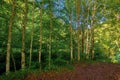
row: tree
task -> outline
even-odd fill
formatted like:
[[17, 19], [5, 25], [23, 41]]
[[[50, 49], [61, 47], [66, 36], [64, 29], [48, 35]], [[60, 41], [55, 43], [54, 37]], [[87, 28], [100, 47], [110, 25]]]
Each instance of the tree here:
[[32, 22], [32, 28], [31, 33], [31, 37], [30, 50], [30, 57], [29, 66], [31, 66], [32, 56], [32, 51], [33, 43], [34, 31], [34, 0], [33, 1], [33, 10], [32, 15], [33, 13]]
[[70, 5], [72, 4], [72, 0], [67, 0], [66, 3], [67, 3], [66, 8], [68, 12], [67, 15], [68, 13], [69, 18], [69, 22], [70, 34], [70, 58], [72, 62], [73, 59], [73, 43], [72, 39], [73, 41], [72, 36], [73, 31], [72, 26], [72, 7]]
[[10, 70], [10, 55], [11, 45], [12, 35], [12, 31], [13, 21], [15, 14], [15, 6], [16, 2], [17, 1], [13, 0], [12, 5], [12, 10], [10, 19], [9, 26], [8, 36], [7, 49], [6, 62], [6, 72], [7, 74]]
[[44, 5], [44, 0], [42, 0], [42, 6], [40, 12], [40, 36], [39, 41], [40, 39], [40, 43], [39, 46], [40, 44], [39, 51], [39, 58], [40, 68], [41, 66], [41, 59], [42, 47], [42, 26], [43, 28], [42, 21], [42, 17]]
[[[86, 9], [87, 12], [86, 17], [87, 18], [86, 21], [86, 39], [85, 43], [86, 41], [85, 47], [86, 59], [89, 59], [90, 46], [90, 30], [88, 26], [89, 26], [89, 22], [90, 12], [90, 4], [88, 4]], [[88, 0], [88, 3], [91, 1]]]
[[77, 37], [78, 43], [77, 41], [78, 47], [77, 45], [78, 49], [78, 61], [80, 61], [80, 0], [76, 0], [76, 16], [77, 28]]
[[91, 22], [91, 50], [92, 56], [91, 56], [93, 60], [94, 58], [94, 21], [96, 10], [96, 2], [94, 1], [93, 9], [92, 14], [92, 15], [91, 19], [92, 17]]
[[21, 59], [21, 68], [24, 69], [25, 67], [25, 32], [27, 25], [27, 13], [28, 7], [27, 9], [28, 1], [26, 0], [24, 0], [25, 4], [24, 17], [22, 27], [22, 46]]
[[51, 63], [51, 58], [52, 46], [51, 41], [52, 43], [52, 28], [53, 24], [52, 21], [53, 17], [52, 10], [52, 4], [50, 0], [49, 0], [50, 10], [50, 24], [49, 37], [49, 65], [48, 63], [50, 69]]
[[70, 26], [69, 24], [70, 28], [70, 50], [71, 62], [73, 59], [73, 43], [72, 39], [73, 41], [72, 37], [73, 39], [72, 34], [73, 33], [72, 26], [72, 9], [70, 5], [70, 0], [69, 1], [69, 5], [70, 9], [69, 8], [70, 15], [69, 16], [70, 22]]
[[70, 14], [70, 49], [71, 59], [72, 62], [73, 58], [73, 44], [72, 39], [73, 41], [72, 36], [73, 31], [72, 28], [72, 14]]

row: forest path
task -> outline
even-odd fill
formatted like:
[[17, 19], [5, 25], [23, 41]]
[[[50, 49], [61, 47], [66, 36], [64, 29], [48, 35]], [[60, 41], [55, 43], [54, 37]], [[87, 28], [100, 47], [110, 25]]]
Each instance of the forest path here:
[[52, 71], [48, 72], [44, 72], [40, 74], [32, 74], [32, 73], [28, 75], [25, 79], [26, 80], [120, 80], [120, 64], [104, 63], [96, 63], [92, 64], [88, 63], [78, 63], [80, 64], [75, 64], [74, 66], [74, 70], [70, 71], [64, 70], [66, 71], [58, 72]]

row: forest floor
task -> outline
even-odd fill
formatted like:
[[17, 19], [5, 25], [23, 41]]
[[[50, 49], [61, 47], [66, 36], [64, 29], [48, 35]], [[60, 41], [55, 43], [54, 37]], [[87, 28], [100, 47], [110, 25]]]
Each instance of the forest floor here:
[[74, 69], [72, 70], [63, 70], [59, 72], [55, 71], [43, 72], [39, 74], [35, 74], [31, 73], [24, 79], [27, 80], [120, 80], [120, 64], [104, 63], [91, 63], [93, 64], [87, 63], [76, 63], [78, 64], [74, 64]]

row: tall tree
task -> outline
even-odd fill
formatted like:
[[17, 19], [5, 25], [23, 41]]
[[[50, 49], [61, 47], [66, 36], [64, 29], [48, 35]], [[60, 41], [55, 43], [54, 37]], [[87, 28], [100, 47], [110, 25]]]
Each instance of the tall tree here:
[[32, 15], [32, 24], [31, 37], [30, 50], [30, 55], [29, 66], [31, 66], [32, 54], [33, 41], [34, 33], [34, 0], [33, 1], [33, 6], [32, 4], [33, 8], [32, 12], [33, 10]]
[[52, 43], [51, 45], [52, 41], [52, 28], [53, 24], [52, 21], [53, 17], [52, 10], [52, 4], [51, 0], [49, 0], [50, 10], [50, 24], [49, 37], [49, 65], [48, 63], [50, 69], [51, 63], [51, 57], [52, 47]]
[[[90, 47], [90, 35], [89, 22], [90, 10], [90, 4], [88, 4], [86, 10], [87, 11], [86, 18], [87, 18], [86, 21], [86, 42], [85, 40], [86, 44], [86, 48], [85, 51], [86, 55], [86, 59], [89, 59], [89, 55]], [[88, 0], [88, 3], [90, 3], [90, 0]]]
[[78, 61], [80, 61], [80, 0], [76, 0], [76, 20], [78, 29], [77, 32], [77, 36], [78, 40], [77, 38], [78, 42], [77, 44], [79, 45], [77, 46], [78, 48]]
[[28, 7], [27, 9], [28, 4], [28, 0], [24, 0], [25, 4], [25, 9], [24, 7], [25, 11], [24, 9], [24, 15], [22, 27], [22, 46], [21, 59], [21, 68], [24, 69], [25, 67], [25, 32], [27, 24], [27, 13]]
[[7, 74], [10, 70], [10, 54], [11, 46], [12, 32], [13, 21], [15, 14], [15, 8], [16, 0], [13, 0], [12, 5], [12, 10], [10, 19], [9, 26], [8, 36], [7, 49], [6, 62], [6, 72]]
[[84, 45], [85, 37], [85, 33], [84, 26], [82, 26], [81, 36], [82, 40], [81, 47], [81, 52], [83, 55], [84, 51], [84, 47], [85, 43]]
[[41, 66], [41, 59], [42, 47], [42, 29], [43, 25], [42, 24], [42, 17], [44, 6], [44, 0], [42, 0], [42, 6], [40, 10], [40, 40], [39, 38], [40, 41], [39, 46], [40, 44], [39, 51], [39, 58], [40, 68]]
[[73, 58], [73, 48], [72, 35], [73, 31], [72, 26], [72, 13], [71, 0], [67, 0], [68, 2], [67, 1], [68, 5], [69, 10], [68, 8], [69, 17], [69, 21], [70, 23], [69, 22], [70, 34], [70, 58], [72, 62]]
[[92, 59], [94, 59], [94, 19], [95, 21], [94, 17], [95, 19], [96, 7], [96, 1], [94, 1], [93, 6], [92, 16], [91, 23], [91, 49], [92, 57], [91, 55]]
[[73, 48], [72, 35], [73, 30], [72, 27], [72, 14], [70, 12], [70, 49], [71, 61], [73, 60]]

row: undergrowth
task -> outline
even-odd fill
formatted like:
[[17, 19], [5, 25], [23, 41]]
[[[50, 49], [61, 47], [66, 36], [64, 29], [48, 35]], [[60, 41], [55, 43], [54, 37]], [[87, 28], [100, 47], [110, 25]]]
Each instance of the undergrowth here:
[[10, 72], [7, 74], [4, 73], [4, 74], [0, 76], [0, 80], [23, 80], [31, 73], [38, 74], [45, 71], [46, 72], [50, 71], [54, 71], [59, 72], [67, 70], [72, 70], [73, 68], [72, 64], [66, 64], [61, 66], [55, 65], [51, 65], [51, 67], [49, 68], [47, 67], [42, 70], [38, 69], [29, 69], [19, 70], [15, 72]]

